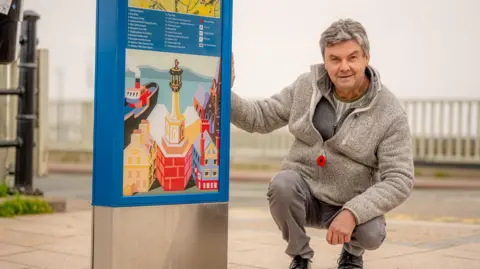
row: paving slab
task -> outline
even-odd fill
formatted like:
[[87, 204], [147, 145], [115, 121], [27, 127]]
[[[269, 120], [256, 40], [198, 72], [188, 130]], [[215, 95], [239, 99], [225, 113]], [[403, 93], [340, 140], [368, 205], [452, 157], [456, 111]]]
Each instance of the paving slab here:
[[45, 268], [50, 269], [83, 269], [89, 266], [90, 262], [90, 258], [75, 255], [71, 255], [49, 251], [37, 250], [33, 251], [5, 256], [1, 258], [4, 261], [13, 263], [24, 264], [33, 267]]
[[0, 268], [5, 269], [41, 269], [37, 267], [32, 267], [28, 265], [23, 264], [13, 263], [2, 261], [0, 261]]
[[91, 254], [91, 237], [88, 233], [88, 235], [80, 235], [64, 238], [48, 244], [42, 245], [37, 246], [36, 249], [53, 252], [60, 253], [85, 257], [89, 258]]
[[26, 247], [31, 247], [44, 244], [52, 243], [56, 241], [55, 238], [48, 235], [37, 234], [35, 233], [15, 231], [8, 229], [0, 228], [0, 242], [2, 243]]
[[[0, 243], [0, 257], [14, 254], [26, 252], [30, 251], [30, 248], [26, 247], [19, 246], [17, 245], [4, 243]], [[0, 268], [2, 268], [1, 266]]]
[[411, 269], [426, 268], [445, 269], [468, 268], [480, 268], [480, 261], [477, 260], [467, 259], [455, 256], [445, 256], [433, 251], [431, 252], [426, 252], [413, 254], [406, 256], [401, 256], [389, 258], [387, 259], [375, 260], [368, 263], [368, 267], [372, 269]]

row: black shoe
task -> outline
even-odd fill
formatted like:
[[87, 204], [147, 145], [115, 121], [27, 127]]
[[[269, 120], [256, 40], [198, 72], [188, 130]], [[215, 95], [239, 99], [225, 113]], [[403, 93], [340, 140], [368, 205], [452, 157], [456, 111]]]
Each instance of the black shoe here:
[[344, 249], [343, 248], [340, 256], [338, 260], [338, 269], [363, 269], [363, 257], [361, 256], [356, 256], [349, 253]]
[[300, 256], [296, 256], [292, 261], [289, 267], [289, 269], [311, 269], [310, 262], [310, 260], [308, 259], [303, 258]]

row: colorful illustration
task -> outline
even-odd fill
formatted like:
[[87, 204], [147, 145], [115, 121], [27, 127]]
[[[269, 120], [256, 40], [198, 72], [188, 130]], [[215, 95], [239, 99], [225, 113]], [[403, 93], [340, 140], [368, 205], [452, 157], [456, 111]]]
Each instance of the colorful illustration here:
[[221, 58], [214, 57], [135, 50], [127, 50], [126, 60], [124, 118], [124, 159], [123, 196], [170, 193], [207, 192], [218, 192], [219, 187], [220, 103], [221, 86], [219, 82], [221, 74]]
[[221, 11], [220, 4], [220, 0], [129, 0], [129, 6], [131, 7], [151, 9], [188, 14], [190, 14], [208, 17], [214, 17], [219, 18]]

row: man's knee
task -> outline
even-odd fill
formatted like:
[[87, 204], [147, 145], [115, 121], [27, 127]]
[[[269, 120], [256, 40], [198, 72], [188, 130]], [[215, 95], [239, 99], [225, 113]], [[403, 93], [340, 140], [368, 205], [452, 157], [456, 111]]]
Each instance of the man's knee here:
[[382, 215], [378, 217], [373, 219], [363, 224], [356, 227], [355, 235], [355, 239], [364, 249], [369, 250], [374, 250], [379, 248], [383, 243], [386, 237], [386, 226], [385, 219]]
[[285, 170], [286, 171], [281, 171], [274, 176], [271, 181], [269, 185], [267, 195], [269, 199], [272, 199], [284, 201], [291, 201], [294, 196], [298, 194], [298, 190], [297, 186], [302, 178], [295, 171]]

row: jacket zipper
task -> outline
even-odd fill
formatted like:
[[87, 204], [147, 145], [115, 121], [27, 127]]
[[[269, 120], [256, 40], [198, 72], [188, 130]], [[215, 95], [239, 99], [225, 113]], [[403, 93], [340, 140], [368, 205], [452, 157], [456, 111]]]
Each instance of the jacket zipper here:
[[350, 108], [343, 114], [339, 121], [336, 122], [333, 127], [333, 131], [332, 138], [338, 132], [337, 127], [340, 126], [340, 129], [343, 125], [344, 120], [345, 121], [347, 117], [351, 115], [355, 109], [354, 108]]
[[[318, 102], [317, 101], [313, 109], [313, 114], [312, 111], [309, 111], [310, 114], [311, 112], [312, 118], [309, 117], [309, 122], [311, 126], [315, 132], [322, 141], [322, 147], [324, 147], [324, 144], [325, 142], [319, 131], [316, 129], [313, 123], [312, 119], [315, 112], [316, 107], [318, 104]], [[312, 96], [311, 98], [313, 99], [316, 91], [316, 94], [320, 94], [320, 99], [323, 98], [322, 94], [320, 90], [316, 84], [317, 78], [316, 74], [314, 74], [314, 79], [312, 83], [313, 89]], [[327, 99], [329, 102], [328, 98]]]

